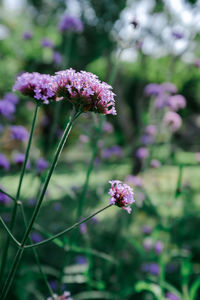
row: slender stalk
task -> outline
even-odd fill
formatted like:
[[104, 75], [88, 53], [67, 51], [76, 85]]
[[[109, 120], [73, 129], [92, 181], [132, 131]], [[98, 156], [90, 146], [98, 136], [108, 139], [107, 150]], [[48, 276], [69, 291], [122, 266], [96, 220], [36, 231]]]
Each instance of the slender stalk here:
[[[39, 255], [38, 254], [36, 249], [34, 248], [32, 249], [33, 253], [33, 254], [35, 258], [35, 260], [38, 266], [38, 268], [42, 278], [43, 278], [49, 292], [52, 298], [53, 300], [54, 298], [54, 294], [49, 284], [46, 274], [43, 272], [42, 267], [40, 263]], [[26, 230], [27, 229], [27, 225], [28, 227], [26, 216], [24, 210], [23, 203], [21, 202], [19, 203], [21, 211], [21, 212], [25, 226]], [[29, 238], [30, 244], [34, 245], [33, 244], [33, 243], [30, 237]]]
[[[13, 228], [14, 227], [17, 213], [18, 201], [20, 197], [20, 194], [24, 176], [29, 155], [31, 145], [32, 141], [33, 134], [35, 126], [39, 106], [38, 102], [35, 107], [34, 115], [33, 117], [31, 129], [30, 133], [24, 161], [21, 172], [20, 176], [19, 181], [18, 187], [15, 199], [14, 207], [12, 211], [10, 227], [10, 231], [12, 232]], [[6, 242], [5, 241], [5, 246], [3, 252], [1, 265], [0, 274], [0, 278], [3, 278], [5, 268], [7, 261], [8, 250], [10, 241], [10, 236], [8, 236]]]
[[5, 299], [10, 289], [13, 282], [14, 278], [22, 257], [24, 250], [25, 244], [28, 238], [33, 226], [35, 220], [38, 214], [44, 197], [50, 180], [59, 158], [65, 143], [70, 132], [74, 121], [76, 120], [81, 113], [82, 112], [76, 112], [72, 118], [67, 124], [62, 137], [57, 148], [55, 155], [48, 173], [45, 180], [44, 185], [42, 190], [38, 201], [35, 208], [29, 224], [23, 238], [21, 243], [21, 247], [18, 250], [15, 257], [10, 271], [4, 285], [1, 296], [1, 300]]
[[4, 194], [10, 198], [14, 201], [15, 201], [15, 197], [12, 196], [6, 192], [2, 189], [0, 187], [0, 192]]
[[20, 244], [15, 237], [14, 237], [9, 229], [3, 220], [1, 216], [0, 218], [0, 221], [2, 224], [4, 228], [7, 232], [11, 239], [19, 246], [20, 246]]
[[32, 248], [44, 245], [53, 240], [60, 237], [65, 234], [68, 233], [74, 229], [79, 226], [83, 223], [89, 220], [95, 216], [96, 215], [100, 213], [108, 208], [112, 206], [112, 204], [110, 204], [108, 205], [89, 216], [85, 218], [81, 221], [76, 223], [70, 227], [65, 229], [62, 231], [51, 237], [38, 243], [30, 245], [25, 245], [24, 247], [25, 249], [30, 248]]

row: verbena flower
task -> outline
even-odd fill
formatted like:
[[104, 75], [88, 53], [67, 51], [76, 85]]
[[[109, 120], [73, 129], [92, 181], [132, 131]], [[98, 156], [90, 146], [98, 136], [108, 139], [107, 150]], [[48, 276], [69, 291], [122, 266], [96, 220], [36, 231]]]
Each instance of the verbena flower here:
[[127, 184], [132, 185], [136, 187], [142, 187], [144, 183], [143, 182], [142, 178], [139, 176], [132, 175], [128, 175], [127, 177], [126, 175], [125, 181]]
[[4, 117], [8, 118], [12, 117], [15, 112], [16, 109], [14, 104], [9, 101], [5, 99], [1, 100], [0, 101], [0, 115], [4, 116]]
[[172, 35], [174, 38], [178, 40], [183, 38], [184, 36], [184, 34], [180, 32], [176, 31], [172, 31]]
[[153, 136], [151, 135], [145, 134], [141, 136], [141, 144], [146, 145], [153, 144], [153, 143], [155, 140]]
[[156, 159], [152, 159], [150, 163], [151, 168], [159, 168], [161, 166], [161, 162], [160, 161]]
[[54, 92], [53, 92], [51, 87], [52, 85], [52, 76], [45, 74], [41, 74], [36, 72], [32, 73], [28, 73], [26, 72], [19, 76], [18, 77], [15, 84], [13, 88], [13, 91], [18, 91], [25, 95], [27, 95], [41, 101], [42, 102], [46, 104], [48, 104], [50, 99], [54, 96]]
[[153, 245], [153, 240], [150, 238], [146, 238], [143, 242], [143, 246], [146, 251], [150, 251], [152, 249]]
[[151, 273], [152, 275], [157, 276], [158, 276], [160, 272], [160, 268], [158, 264], [156, 263], [145, 263], [147, 264], [143, 264], [142, 267], [142, 271], [145, 272]]
[[71, 298], [71, 293], [67, 291], [66, 291], [62, 294], [64, 295], [59, 296], [56, 294], [54, 294], [54, 299], [51, 298], [53, 297], [48, 297], [47, 300], [55, 300], [53, 299], [58, 300], [73, 300], [73, 298]]
[[164, 116], [163, 120], [164, 124], [168, 126], [171, 130], [173, 132], [177, 131], [181, 126], [182, 124], [182, 120], [180, 116], [175, 112], [171, 111], [170, 111], [168, 112], [167, 112]]
[[173, 94], [177, 92], [177, 88], [173, 83], [169, 82], [165, 82], [160, 85], [161, 87], [162, 92], [167, 92]]
[[160, 94], [161, 92], [161, 88], [159, 84], [155, 83], [152, 83], [148, 84], [145, 88], [145, 94], [148, 96], [152, 96], [150, 95], [156, 96]]
[[147, 225], [143, 225], [142, 228], [142, 232], [145, 234], [151, 234], [152, 232], [152, 228], [151, 227]]
[[154, 247], [156, 254], [160, 255], [159, 254], [163, 251], [164, 246], [162, 242], [158, 240], [158, 242], [157, 240], [154, 246]]
[[60, 65], [62, 62], [62, 58], [61, 54], [57, 51], [54, 51], [53, 54], [53, 62], [58, 65]]
[[0, 170], [1, 168], [7, 171], [8, 169], [9, 171], [10, 165], [10, 164], [7, 158], [1, 153], [0, 154]]
[[112, 87], [106, 83], [99, 80], [97, 76], [91, 73], [83, 71], [77, 72], [71, 68], [63, 71], [56, 72], [56, 76], [53, 77], [53, 83], [52, 88], [56, 96], [56, 100], [60, 100], [64, 99], [70, 101], [78, 109], [83, 112], [92, 111], [98, 113], [107, 114], [111, 114], [116, 115], [116, 112], [114, 104], [114, 93], [111, 91]]
[[12, 93], [7, 93], [4, 95], [4, 99], [15, 105], [19, 102], [19, 100], [18, 96]]
[[111, 187], [109, 191], [109, 195], [111, 196], [109, 200], [110, 200], [110, 204], [112, 204], [122, 208], [122, 209], [127, 210], [128, 213], [131, 213], [131, 208], [129, 205], [135, 202], [135, 201], [133, 197], [134, 193], [132, 188], [126, 184], [125, 184], [118, 180], [113, 180], [108, 182], [111, 184]]
[[186, 107], [186, 101], [185, 97], [179, 94], [175, 95], [174, 95], [170, 97], [169, 98], [167, 102], [168, 106], [174, 111], [176, 111], [180, 109], [182, 109]]
[[40, 174], [46, 169], [48, 168], [49, 164], [45, 159], [41, 157], [42, 158], [40, 158], [36, 161], [36, 165], [37, 173]]
[[102, 151], [102, 155], [104, 159], [108, 159], [112, 157], [119, 157], [119, 158], [123, 156], [123, 152], [120, 146], [118, 145], [113, 145], [112, 147], [105, 149]]
[[43, 38], [41, 41], [41, 43], [42, 47], [47, 48], [54, 48], [54, 44], [53, 43], [50, 39], [46, 38]]
[[181, 300], [179, 297], [174, 294], [170, 292], [169, 292], [166, 294], [166, 298], [172, 300]]
[[27, 31], [23, 33], [22, 37], [24, 40], [28, 40], [32, 39], [33, 35], [31, 32]]
[[81, 20], [79, 18], [71, 16], [66, 14], [62, 17], [60, 22], [59, 25], [59, 31], [62, 32], [66, 32], [70, 31], [75, 32], [82, 32], [83, 30], [83, 24]]
[[10, 127], [11, 133], [11, 138], [15, 140], [26, 141], [28, 139], [29, 135], [29, 134], [26, 128], [20, 125], [14, 125], [16, 126], [12, 126]]
[[[25, 154], [23, 153], [16, 153], [15, 155], [14, 153], [13, 160], [17, 165], [21, 166], [24, 162], [25, 158]], [[26, 168], [29, 169], [30, 169], [30, 161], [28, 161], [26, 165]]]
[[155, 125], [152, 124], [148, 125], [145, 129], [145, 133], [151, 136], [155, 136], [157, 133], [157, 127]]
[[149, 152], [147, 148], [143, 147], [140, 147], [136, 152], [136, 156], [140, 159], [142, 160], [143, 159], [147, 158], [149, 156]]

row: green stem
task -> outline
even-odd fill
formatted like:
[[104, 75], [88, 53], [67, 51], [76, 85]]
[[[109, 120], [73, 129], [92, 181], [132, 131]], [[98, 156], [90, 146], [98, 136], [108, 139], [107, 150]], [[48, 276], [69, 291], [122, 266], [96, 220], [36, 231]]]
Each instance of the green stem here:
[[1, 296], [1, 300], [5, 299], [10, 289], [13, 282], [14, 278], [22, 257], [24, 250], [25, 244], [28, 238], [33, 226], [35, 220], [38, 214], [44, 197], [50, 180], [53, 172], [55, 168], [65, 143], [70, 132], [74, 121], [82, 113], [80, 112], [76, 112], [73, 117], [67, 124], [62, 137], [57, 148], [54, 158], [48, 173], [45, 180], [44, 185], [42, 190], [38, 201], [35, 208], [29, 224], [23, 238], [21, 243], [21, 247], [18, 250], [15, 257], [10, 271], [4, 285]]
[[20, 246], [20, 244], [17, 240], [12, 234], [7, 226], [1, 217], [0, 216], [0, 221], [2, 224], [4, 228], [7, 232], [11, 239], [19, 246]]
[[[33, 134], [35, 126], [39, 106], [38, 102], [35, 107], [34, 115], [33, 117], [31, 129], [30, 133], [24, 161], [20, 177], [17, 191], [15, 199], [14, 207], [12, 211], [10, 227], [10, 229], [11, 233], [15, 224], [15, 223], [17, 212], [18, 202], [17, 204], [19, 197], [20, 199], [20, 194], [23, 180], [25, 173], [27, 163], [29, 155], [31, 145], [32, 141]], [[3, 278], [5, 268], [7, 261], [8, 250], [10, 241], [10, 236], [8, 236], [6, 242], [5, 241], [5, 246], [3, 252], [1, 265], [0, 274], [0, 278]]]
[[4, 194], [10, 198], [14, 201], [15, 201], [15, 197], [12, 196], [6, 192], [2, 189], [0, 187], [0, 192]]
[[85, 218], [81, 221], [76, 223], [70, 227], [49, 238], [38, 243], [30, 245], [25, 245], [24, 247], [25, 249], [30, 248], [36, 247], [44, 245], [53, 240], [60, 237], [61, 236], [71, 231], [82, 224], [83, 223], [89, 220], [96, 215], [100, 213], [108, 208], [112, 206], [112, 204], [110, 204], [101, 209], [89, 216]]
[[[52, 298], [53, 300], [54, 298], [54, 294], [49, 284], [46, 274], [43, 272], [42, 267], [40, 263], [39, 255], [38, 254], [36, 249], [34, 248], [33, 249], [32, 248], [33, 254], [35, 258], [36, 263], [38, 266], [38, 268], [42, 278], [43, 278], [49, 292]], [[26, 216], [24, 210], [23, 203], [21, 202], [19, 203], [21, 211], [21, 212], [25, 226], [26, 230], [27, 229], [27, 225], [28, 227]], [[33, 244], [33, 243], [30, 237], [29, 238], [30, 244], [34, 245]]]

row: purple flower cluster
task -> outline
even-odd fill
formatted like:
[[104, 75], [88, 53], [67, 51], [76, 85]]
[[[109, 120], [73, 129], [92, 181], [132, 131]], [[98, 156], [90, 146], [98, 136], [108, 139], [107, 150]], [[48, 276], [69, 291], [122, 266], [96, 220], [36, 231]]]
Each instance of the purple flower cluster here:
[[[23, 153], [17, 153], [13, 156], [13, 160], [17, 165], [21, 166], [24, 162], [25, 158], [25, 154]], [[28, 161], [26, 165], [26, 169], [30, 169], [30, 161]]]
[[155, 276], [158, 276], [160, 272], [160, 268], [158, 264], [156, 263], [147, 263], [142, 265], [142, 270], [143, 272], [147, 272]]
[[180, 298], [173, 293], [169, 292], [166, 294], [166, 298], [172, 300], [182, 300]]
[[160, 161], [156, 159], [152, 159], [150, 163], [151, 168], [159, 168], [161, 166], [161, 162]]
[[16, 126], [12, 126], [10, 127], [11, 133], [11, 137], [12, 139], [22, 141], [26, 141], [28, 138], [29, 134], [25, 127], [24, 127], [20, 125], [14, 125]]
[[135, 202], [134, 198], [133, 197], [134, 193], [132, 188], [126, 184], [123, 184], [121, 181], [117, 180], [109, 181], [110, 185], [111, 183], [111, 187], [109, 191], [109, 195], [112, 197], [108, 200], [110, 200], [110, 204], [115, 205], [122, 208], [122, 209], [127, 210], [128, 213], [131, 213], [131, 208], [129, 205]]
[[41, 46], [45, 48], [52, 48], [53, 49], [54, 48], [54, 44], [51, 40], [47, 38], [43, 38], [41, 41]]
[[[0, 204], [6, 205], [10, 203], [11, 201], [11, 199], [6, 195], [2, 192], [0, 190]], [[5, 191], [6, 190], [2, 188], [2, 187], [1, 185], [1, 189]]]
[[136, 156], [141, 160], [145, 159], [149, 156], [149, 152], [147, 148], [143, 147], [142, 147], [138, 148], [138, 149], [136, 153]]
[[98, 113], [107, 114], [111, 114], [116, 115], [116, 112], [114, 104], [114, 93], [111, 91], [112, 87], [106, 83], [99, 80], [97, 76], [91, 73], [83, 71], [77, 72], [72, 69], [56, 72], [56, 76], [53, 77], [53, 90], [56, 96], [57, 100], [65, 99], [69, 101], [73, 104], [79, 109], [84, 112], [91, 111]]
[[48, 104], [50, 99], [54, 96], [54, 93], [51, 88], [52, 80], [52, 76], [45, 74], [41, 74], [36, 72], [30, 73], [25, 72], [17, 78], [16, 82], [13, 88], [13, 91], [20, 91], [22, 94], [27, 95]]
[[67, 291], [66, 291], [62, 294], [64, 295], [59, 296], [56, 294], [54, 294], [54, 299], [51, 298], [53, 297], [48, 297], [47, 300], [73, 300], [72, 296], [71, 298], [71, 293]]
[[23, 33], [22, 38], [25, 40], [31, 40], [33, 36], [33, 34], [29, 31], [27, 31]]
[[41, 157], [42, 158], [40, 158], [36, 161], [36, 165], [37, 173], [40, 175], [44, 170], [48, 168], [49, 164], [45, 159]]
[[0, 115], [1, 115], [6, 118], [10, 119], [12, 117], [16, 110], [16, 104], [17, 104], [19, 100], [17, 96], [15, 94], [11, 93], [6, 93], [3, 98], [4, 99], [0, 100]]
[[83, 112], [92, 111], [98, 113], [107, 114], [111, 114], [116, 115], [115, 104], [114, 98], [115, 94], [111, 91], [112, 87], [106, 83], [99, 80], [97, 76], [91, 73], [83, 71], [77, 72], [72, 69], [62, 71], [58, 72], [57, 71], [55, 76], [45, 75], [47, 74], [31, 73], [24, 73], [18, 77], [16, 82], [13, 88], [14, 91], [20, 91], [22, 94], [31, 96], [45, 103], [49, 103], [49, 100], [55, 100], [59, 101], [64, 99], [70, 102]]
[[121, 158], [123, 156], [123, 152], [120, 146], [116, 145], [113, 145], [112, 147], [105, 149], [102, 151], [102, 157], [105, 159], [109, 159], [113, 157], [117, 158]]
[[66, 14], [62, 17], [60, 22], [59, 25], [59, 31], [62, 32], [66, 32], [70, 31], [75, 32], [82, 32], [83, 30], [83, 24], [81, 20], [79, 18], [71, 16]]
[[163, 121], [165, 125], [169, 127], [172, 132], [174, 132], [178, 130], [181, 126], [182, 124], [182, 120], [178, 113], [172, 111], [168, 111], [164, 116]]

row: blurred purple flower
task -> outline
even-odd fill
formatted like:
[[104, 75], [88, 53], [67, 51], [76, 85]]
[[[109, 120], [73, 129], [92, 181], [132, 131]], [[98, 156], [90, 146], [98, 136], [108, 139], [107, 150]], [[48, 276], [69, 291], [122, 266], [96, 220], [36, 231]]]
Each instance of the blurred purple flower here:
[[170, 97], [169, 96], [168, 102], [169, 103], [167, 103], [171, 110], [172, 109], [174, 111], [176, 111], [180, 109], [182, 109], [186, 107], [186, 100], [184, 96], [178, 94]]
[[143, 264], [142, 267], [142, 271], [145, 272], [151, 273], [152, 275], [157, 276], [158, 276], [160, 272], [160, 268], [158, 264], [156, 263], [145, 263], [147, 264]]
[[102, 152], [102, 156], [104, 159], [108, 159], [112, 157], [122, 157], [123, 155], [123, 153], [121, 147], [117, 145], [115, 145], [111, 147], [103, 150]]
[[157, 96], [161, 93], [161, 88], [159, 84], [153, 83], [151, 83], [146, 86], [144, 91], [147, 96], [152, 96], [150, 95]]
[[87, 143], [89, 141], [89, 137], [87, 135], [81, 134], [79, 137], [80, 142], [85, 143]]
[[49, 164], [45, 159], [41, 157], [41, 159], [40, 157], [37, 161], [36, 159], [36, 169], [38, 174], [41, 174], [44, 170], [48, 168]]
[[4, 169], [5, 171], [9, 170], [10, 166], [10, 164], [7, 158], [1, 153], [0, 154], [0, 168]]
[[153, 242], [151, 238], [146, 238], [143, 242], [143, 246], [146, 251], [150, 251], [151, 250], [153, 246]]
[[198, 153], [195, 153], [195, 156], [198, 163], [200, 163], [200, 152], [196, 152]]
[[31, 32], [27, 31], [23, 33], [22, 37], [24, 40], [28, 40], [32, 39], [33, 35]]
[[155, 253], [159, 255], [163, 250], [163, 248], [164, 246], [162, 242], [158, 240], [158, 242], [157, 240], [154, 246], [155, 252]]
[[176, 31], [172, 31], [172, 36], [176, 39], [178, 40], [184, 38], [184, 34], [180, 32]]
[[81, 20], [79, 18], [71, 16], [67, 14], [64, 14], [61, 19], [58, 27], [60, 32], [69, 32], [67, 31], [76, 32], [82, 32], [83, 30], [83, 24]]
[[8, 118], [12, 116], [14, 113], [16, 109], [14, 104], [9, 101], [5, 99], [6, 100], [0, 100], [0, 115], [1, 115]]
[[57, 290], [58, 284], [56, 280], [52, 279], [53, 280], [49, 280], [49, 284], [51, 288], [54, 292]]
[[152, 159], [150, 163], [151, 168], [159, 168], [161, 165], [160, 161], [156, 159]]
[[181, 300], [179, 297], [174, 294], [170, 292], [169, 292], [166, 294], [166, 298], [172, 300]]
[[140, 159], [143, 160], [141, 159], [145, 159], [149, 156], [149, 152], [148, 149], [144, 147], [140, 147], [136, 152], [136, 156]]
[[53, 54], [53, 62], [58, 65], [60, 65], [62, 62], [62, 58], [61, 54], [57, 51], [54, 51]]
[[87, 264], [87, 258], [85, 256], [81, 255], [80, 255], [76, 257], [76, 264]]
[[[9, 197], [2, 192], [0, 190], [0, 204], [6, 205], [10, 203], [11, 201], [10, 197]], [[6, 192], [6, 190], [1, 186], [0, 186], [2, 190]]]
[[44, 37], [41, 41], [41, 46], [45, 48], [54, 48], [54, 44], [53, 43], [50, 39], [45, 37], [45, 39]]
[[88, 232], [86, 223], [82, 223], [79, 227], [80, 228], [80, 232], [83, 234], [87, 234], [87, 232]]
[[145, 234], [151, 234], [152, 232], [152, 228], [147, 225], [143, 225], [145, 226], [142, 226], [142, 232]]
[[172, 83], [169, 82], [165, 82], [161, 84], [162, 93], [163, 92], [167, 92], [173, 94], [177, 92], [177, 87]]
[[138, 176], [132, 175], [127, 175], [125, 179], [125, 183], [129, 184], [127, 185], [132, 185], [136, 187], [143, 187], [143, 183], [144, 185], [142, 178]]
[[31, 238], [34, 243], [37, 243], [42, 241], [43, 239], [43, 237], [37, 232], [32, 232], [31, 234]]
[[148, 125], [145, 129], [145, 133], [151, 136], [155, 136], [157, 133], [157, 127], [155, 125], [152, 124]]
[[133, 197], [134, 193], [132, 188], [126, 184], [125, 184], [118, 180], [113, 180], [108, 182], [111, 184], [111, 187], [108, 194], [111, 196], [109, 200], [110, 202], [110, 204], [120, 207], [125, 210], [130, 214], [132, 210], [130, 206], [129, 205], [135, 202], [134, 198]]
[[[21, 153], [18, 153], [13, 156], [13, 160], [16, 164], [21, 165], [24, 163], [25, 158], [25, 154]], [[28, 162], [26, 168], [30, 168], [30, 162]]]
[[18, 96], [12, 93], [7, 93], [4, 95], [4, 99], [15, 105], [19, 102], [19, 100]]
[[141, 136], [141, 144], [146, 145], [152, 144], [155, 140], [154, 137], [146, 134], [145, 134]]
[[28, 131], [27, 130], [24, 126], [18, 125], [14, 125], [16, 126], [12, 126], [10, 127], [11, 131], [11, 138], [15, 140], [24, 141], [26, 141], [28, 139], [29, 135]]
[[109, 122], [105, 122], [103, 126], [103, 130], [108, 133], [113, 133], [114, 129], [112, 124]]
[[164, 115], [164, 116], [163, 120], [164, 124], [170, 128], [172, 132], [174, 132], [178, 130], [181, 126], [182, 124], [182, 120], [180, 116], [175, 112], [171, 111], [170, 111], [168, 112]]

